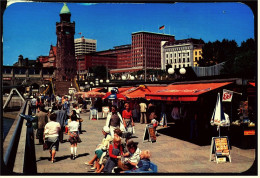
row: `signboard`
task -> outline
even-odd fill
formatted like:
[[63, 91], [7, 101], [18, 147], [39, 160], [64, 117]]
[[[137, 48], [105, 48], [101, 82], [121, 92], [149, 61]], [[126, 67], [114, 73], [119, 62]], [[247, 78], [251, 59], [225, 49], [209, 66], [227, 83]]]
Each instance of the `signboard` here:
[[227, 157], [229, 158], [229, 162], [231, 162], [231, 158], [230, 151], [229, 141], [227, 136], [222, 136], [220, 137], [212, 137], [211, 147], [210, 154], [210, 162], [211, 160], [212, 154], [214, 154], [216, 162], [220, 161], [222, 159], [218, 159], [222, 157]]
[[143, 139], [143, 142], [146, 140], [153, 142], [151, 143], [156, 142], [156, 138], [155, 129], [152, 124], [147, 124], [145, 128]]
[[104, 113], [108, 113], [110, 111], [108, 106], [103, 106], [102, 109], [103, 114]]
[[106, 113], [106, 116], [110, 111], [109, 106], [103, 106], [102, 109], [102, 116], [104, 119]]
[[232, 101], [233, 91], [228, 90], [224, 89], [223, 90], [222, 102], [231, 102]]
[[255, 130], [245, 130], [244, 133], [244, 135], [255, 135]]

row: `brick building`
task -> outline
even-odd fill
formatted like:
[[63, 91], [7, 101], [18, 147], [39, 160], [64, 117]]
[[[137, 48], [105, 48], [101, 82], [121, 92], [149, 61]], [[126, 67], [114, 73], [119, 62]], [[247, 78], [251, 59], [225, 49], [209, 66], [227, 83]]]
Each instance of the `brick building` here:
[[56, 62], [57, 50], [56, 46], [52, 46], [52, 44], [50, 47], [49, 56], [40, 56], [38, 57], [39, 63], [40, 61], [43, 65], [43, 67], [56, 67]]
[[132, 48], [131, 52], [132, 57], [131, 58], [132, 67], [140, 67], [145, 68], [160, 69], [161, 67], [161, 41], [169, 41], [174, 42], [175, 40], [175, 36], [171, 35], [162, 34], [149, 32], [135, 32], [137, 33], [132, 33]]
[[127, 68], [132, 67], [131, 62], [131, 44], [126, 44], [128, 45], [115, 46], [114, 49], [104, 50], [106, 51], [102, 51], [95, 53], [102, 56], [103, 55], [109, 55], [116, 56], [116, 66], [115, 68], [111, 68], [109, 69], [114, 69]]
[[77, 70], [76, 69], [75, 51], [74, 42], [75, 26], [75, 22], [70, 22], [70, 20], [71, 14], [65, 2], [64, 5], [61, 10], [60, 13], [60, 22], [56, 22], [57, 47], [56, 65], [57, 71], [56, 69], [55, 76], [57, 81], [64, 81], [68, 80], [69, 81], [73, 79], [76, 75]]

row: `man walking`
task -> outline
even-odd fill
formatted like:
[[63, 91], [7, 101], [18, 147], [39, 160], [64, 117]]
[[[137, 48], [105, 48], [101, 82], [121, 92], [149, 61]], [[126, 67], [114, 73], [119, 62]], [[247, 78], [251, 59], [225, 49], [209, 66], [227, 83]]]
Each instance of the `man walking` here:
[[48, 117], [46, 112], [44, 112], [45, 108], [45, 106], [46, 105], [42, 104], [38, 107], [38, 113], [36, 115], [38, 118], [38, 126], [37, 135], [39, 140], [39, 144], [43, 144], [44, 143], [43, 136], [44, 128], [45, 126], [48, 122]]

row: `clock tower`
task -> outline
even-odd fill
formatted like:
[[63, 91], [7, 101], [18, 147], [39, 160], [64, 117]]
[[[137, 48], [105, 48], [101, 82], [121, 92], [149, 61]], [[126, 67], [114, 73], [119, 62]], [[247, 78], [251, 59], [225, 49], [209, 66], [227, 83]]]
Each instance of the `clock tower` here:
[[56, 22], [57, 47], [56, 65], [57, 71], [56, 69], [55, 75], [56, 81], [71, 81], [76, 75], [77, 69], [75, 57], [74, 39], [75, 29], [75, 22], [70, 22], [71, 13], [70, 12], [68, 7], [66, 3], [65, 2], [60, 12], [60, 22]]

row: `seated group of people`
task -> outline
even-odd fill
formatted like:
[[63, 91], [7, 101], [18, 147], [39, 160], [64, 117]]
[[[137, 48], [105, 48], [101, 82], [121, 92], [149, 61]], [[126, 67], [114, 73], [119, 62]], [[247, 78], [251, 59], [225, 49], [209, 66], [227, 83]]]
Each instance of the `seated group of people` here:
[[96, 169], [95, 173], [102, 173], [100, 172], [109, 173], [116, 173], [123, 172], [127, 170], [130, 170], [134, 172], [143, 171], [148, 171], [150, 164], [150, 151], [148, 150], [142, 151], [137, 147], [138, 143], [131, 140], [126, 140], [126, 144], [121, 142], [122, 138], [122, 131], [118, 128], [114, 129], [114, 134], [115, 135], [111, 136], [109, 127], [104, 126], [102, 132], [104, 137], [101, 143], [96, 147], [94, 156], [91, 161], [84, 163], [90, 166], [94, 166], [90, 169]]

